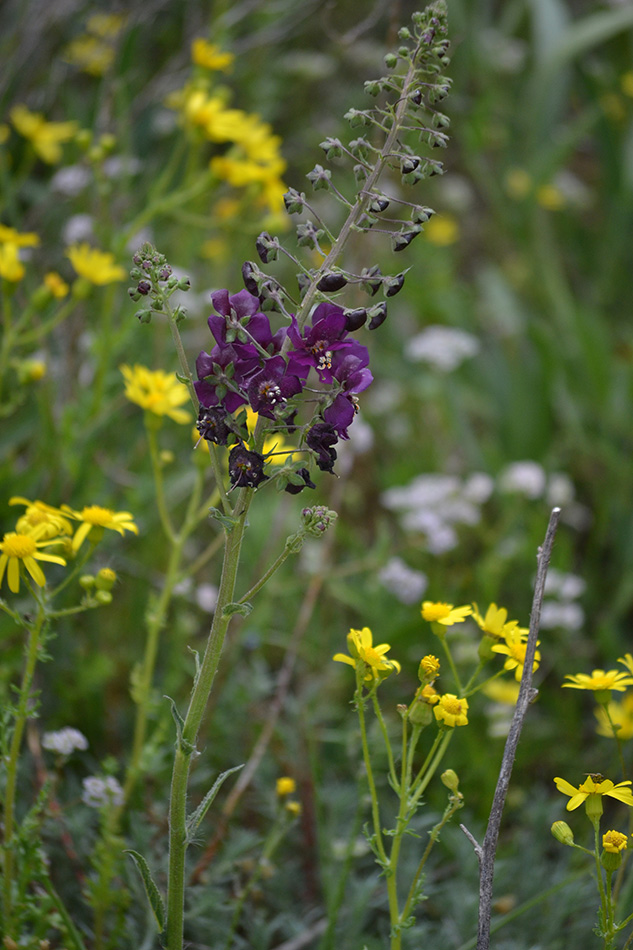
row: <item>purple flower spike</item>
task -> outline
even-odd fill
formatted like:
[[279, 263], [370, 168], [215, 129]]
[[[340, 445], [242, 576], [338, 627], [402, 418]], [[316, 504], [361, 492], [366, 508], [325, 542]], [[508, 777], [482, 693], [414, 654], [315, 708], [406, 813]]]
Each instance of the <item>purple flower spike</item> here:
[[270, 419], [275, 419], [278, 411], [284, 408], [287, 399], [302, 391], [302, 384], [297, 376], [288, 374], [285, 360], [281, 355], [266, 360], [264, 367], [251, 377], [248, 387], [248, 395], [251, 406], [254, 411]]

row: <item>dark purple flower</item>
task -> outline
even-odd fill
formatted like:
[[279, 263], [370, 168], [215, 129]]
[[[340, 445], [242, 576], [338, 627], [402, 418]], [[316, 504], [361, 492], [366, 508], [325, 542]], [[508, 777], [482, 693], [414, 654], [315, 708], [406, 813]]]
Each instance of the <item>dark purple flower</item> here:
[[232, 433], [231, 425], [226, 423], [229, 415], [225, 409], [220, 406], [206, 408], [201, 406], [196, 424], [196, 428], [204, 439], [219, 445], [226, 445], [229, 437]]
[[337, 456], [336, 450], [333, 447], [338, 440], [338, 436], [333, 426], [326, 423], [316, 423], [308, 432], [306, 436], [306, 443], [310, 449], [317, 453], [317, 465], [323, 471], [333, 472], [333, 466]]
[[242, 357], [247, 348], [242, 346], [240, 352], [232, 345], [214, 347], [211, 353], [201, 352], [196, 361], [196, 369], [199, 380], [193, 384], [200, 403], [205, 407], [215, 406], [221, 403], [227, 411], [231, 413], [240, 406], [248, 402], [247, 396], [240, 391], [247, 385], [250, 378], [257, 369], [259, 362], [253, 346], [247, 357]]
[[264, 458], [261, 454], [247, 450], [244, 446], [240, 444], [233, 448], [229, 455], [229, 474], [232, 486], [236, 487], [257, 487], [269, 477], [263, 473]]
[[333, 378], [331, 371], [333, 352], [351, 345], [352, 341], [347, 341], [346, 318], [344, 310], [335, 304], [323, 303], [317, 307], [312, 315], [310, 327], [305, 327], [302, 335], [295, 317], [293, 315], [291, 325], [288, 329], [288, 335], [294, 347], [292, 358], [301, 366], [306, 368], [306, 374], [310, 367], [316, 368], [322, 383], [331, 383]]
[[358, 410], [356, 394], [361, 392], [369, 386], [373, 380], [373, 376], [367, 365], [369, 358], [367, 348], [357, 343], [353, 352], [345, 351], [339, 351], [334, 355], [333, 375], [335, 380], [340, 384], [341, 390], [336, 396], [331, 404], [323, 413], [324, 421], [333, 427], [340, 438], [347, 439], [348, 434], [347, 430]]
[[265, 361], [264, 366], [250, 378], [248, 389], [248, 395], [251, 406], [254, 411], [274, 420], [278, 411], [284, 407], [287, 399], [302, 391], [302, 384], [297, 376], [288, 373], [288, 366], [282, 356], [275, 356]]
[[311, 481], [308, 469], [304, 468], [299, 468], [294, 474], [303, 480], [303, 484], [296, 484], [289, 481], [284, 490], [289, 493], [294, 495], [300, 493], [305, 487], [315, 489], [316, 485]]
[[222, 346], [233, 343], [247, 344], [252, 338], [264, 349], [274, 342], [268, 318], [259, 311], [260, 301], [245, 289], [230, 297], [226, 289], [211, 294], [213, 306], [219, 315], [211, 315], [208, 319], [208, 325], [217, 343]]

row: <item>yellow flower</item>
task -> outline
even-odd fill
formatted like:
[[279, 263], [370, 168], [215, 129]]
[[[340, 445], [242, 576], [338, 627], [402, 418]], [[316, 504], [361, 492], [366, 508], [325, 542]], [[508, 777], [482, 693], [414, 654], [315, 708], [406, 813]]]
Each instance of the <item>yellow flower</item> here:
[[447, 693], [440, 696], [439, 700], [433, 708], [434, 715], [438, 722], [443, 723], [449, 727], [461, 726], [468, 724], [468, 701], [465, 699], [460, 699], [456, 695]]
[[482, 688], [482, 692], [490, 699], [494, 702], [509, 706], [515, 706], [519, 693], [519, 684], [511, 681], [494, 679], [488, 682]]
[[293, 778], [284, 776], [277, 779], [276, 784], [276, 794], [280, 797], [284, 797], [295, 792], [296, 788], [296, 783]]
[[623, 658], [618, 658], [618, 662], [623, 664], [629, 671], [633, 676], [633, 655], [630, 653], [626, 653]]
[[69, 287], [57, 272], [50, 272], [44, 275], [44, 284], [55, 299], [63, 299], [69, 293]]
[[510, 197], [516, 200], [520, 200], [526, 197], [530, 192], [532, 185], [532, 180], [530, 175], [525, 169], [519, 168], [512, 168], [507, 171], [504, 181], [505, 188]]
[[58, 122], [47, 122], [41, 114], [32, 112], [22, 105], [17, 105], [11, 110], [10, 118], [17, 131], [24, 137], [30, 140], [37, 155], [48, 164], [55, 164], [61, 160], [62, 154], [61, 144], [72, 139], [77, 131], [78, 125], [76, 121]]
[[9, 501], [9, 505], [23, 505], [27, 508], [17, 521], [16, 532], [29, 534], [37, 531], [38, 538], [49, 539], [56, 538], [60, 535], [71, 535], [73, 530], [71, 522], [63, 514], [60, 510], [38, 500], [32, 501], [20, 496], [14, 496]]
[[355, 668], [360, 665], [364, 672], [364, 678], [369, 681], [382, 678], [394, 670], [399, 674], [401, 667], [397, 661], [385, 659], [385, 655], [391, 648], [389, 644], [381, 644], [373, 647], [373, 636], [371, 631], [367, 626], [361, 630], [351, 629], [347, 637], [348, 648], [351, 656], [338, 653], [334, 655], [333, 660], [345, 663]]
[[450, 626], [464, 621], [466, 617], [472, 614], [472, 608], [470, 605], [454, 608], [452, 604], [437, 602], [425, 601], [422, 605], [421, 612], [423, 619], [430, 622], [436, 622], [446, 626]]
[[234, 54], [227, 52], [222, 52], [219, 47], [215, 44], [210, 43], [203, 38], [199, 37], [193, 40], [191, 47], [191, 55], [193, 63], [209, 70], [214, 71], [228, 71], [232, 65], [234, 60]]
[[8, 139], [10, 135], [10, 127], [4, 123], [0, 123], [0, 145], [4, 144]]
[[[268, 456], [268, 453], [274, 453], [265, 459], [269, 464], [276, 465], [283, 465], [289, 455], [294, 454], [298, 450], [294, 447], [288, 446], [280, 433], [272, 432], [268, 432], [265, 436], [262, 451], [263, 456]], [[246, 424], [250, 436], [252, 436], [255, 430], [259, 416], [259, 414], [253, 411], [250, 406], [246, 406]], [[238, 421], [243, 421], [238, 418]]]
[[[492, 646], [491, 651], [508, 656], [503, 665], [505, 670], [515, 670], [515, 677], [517, 681], [521, 680], [525, 659], [527, 643], [525, 634], [521, 628], [514, 628], [506, 633], [504, 644], [496, 644]], [[538, 668], [541, 658], [540, 651], [536, 650], [532, 670], [534, 673]], [[541, 643], [537, 640], [537, 646]]]
[[9, 589], [14, 593], [19, 593], [20, 565], [23, 565], [36, 584], [41, 587], [45, 586], [46, 580], [43, 572], [37, 561], [45, 561], [65, 565], [66, 561], [62, 557], [42, 552], [40, 548], [56, 543], [57, 539], [39, 540], [47, 533], [44, 525], [41, 529], [35, 528], [30, 533], [12, 532], [5, 534], [0, 545], [0, 585], [6, 570]]
[[90, 16], [86, 23], [86, 28], [88, 32], [105, 39], [114, 39], [122, 29], [126, 22], [127, 16], [123, 14], [113, 14], [97, 13]]
[[609, 702], [606, 706], [600, 705], [595, 708], [595, 715], [598, 721], [597, 733], [602, 736], [613, 738], [615, 728], [619, 740], [628, 740], [633, 738], [633, 692], [629, 692], [622, 698], [622, 702], [616, 701]]
[[115, 281], [122, 280], [126, 277], [125, 269], [115, 264], [114, 254], [107, 252], [103, 252], [97, 249], [91, 248], [89, 244], [84, 242], [80, 244], [70, 246], [67, 250], [66, 256], [70, 259], [72, 265], [77, 274], [95, 285], [105, 285]]
[[84, 35], [76, 38], [67, 45], [63, 53], [65, 62], [78, 67], [89, 74], [97, 77], [104, 75], [112, 64], [115, 54], [115, 50], [111, 44], [95, 36]]
[[138, 535], [138, 527], [133, 523], [131, 512], [117, 512], [95, 505], [85, 507], [79, 512], [72, 509], [66, 505], [62, 505], [62, 510], [69, 518], [83, 522], [77, 530], [72, 541], [72, 548], [74, 552], [78, 551], [83, 542], [93, 529], [97, 529], [95, 533], [96, 540], [99, 541], [104, 528], [116, 531], [123, 536], [126, 529]]
[[604, 850], [610, 853], [618, 854], [627, 848], [628, 840], [628, 836], [620, 832], [613, 830], [611, 830], [603, 834], [602, 842]]
[[633, 684], [633, 677], [629, 674], [615, 670], [603, 671], [605, 670], [597, 669], [590, 675], [580, 673], [575, 675], [567, 674], [565, 678], [571, 682], [562, 683], [563, 687], [592, 690], [595, 691], [612, 690], [624, 692], [627, 686]]
[[0, 277], [11, 282], [15, 283], [23, 279], [25, 273], [25, 269], [19, 258], [19, 249], [17, 245], [12, 243], [2, 243], [0, 246]]
[[542, 185], [536, 190], [536, 198], [538, 203], [544, 208], [551, 211], [557, 211], [562, 209], [565, 205], [565, 197], [558, 187], [550, 183]]
[[626, 71], [621, 77], [620, 81], [622, 92], [629, 97], [633, 97], [633, 71]]
[[557, 790], [566, 795], [570, 796], [570, 800], [566, 806], [566, 810], [573, 811], [590, 798], [597, 798], [601, 796], [608, 796], [620, 801], [629, 806], [633, 806], [633, 794], [630, 789], [631, 781], [626, 781], [616, 784], [609, 780], [604, 780], [600, 774], [589, 775], [577, 789], [565, 780], [559, 777], [554, 778]]
[[119, 366], [126, 382], [125, 395], [130, 401], [159, 416], [167, 415], [174, 421], [180, 424], [188, 424], [191, 420], [191, 415], [184, 410], [177, 408], [189, 400], [189, 394], [186, 386], [178, 380], [175, 373], [168, 373], [162, 370], [152, 371], [143, 366], [136, 364], [133, 368], [126, 365]]
[[300, 816], [302, 811], [302, 807], [300, 803], [295, 801], [288, 801], [285, 805], [286, 811], [294, 817]]
[[420, 662], [418, 674], [419, 678], [422, 682], [432, 680], [439, 674], [440, 666], [440, 661], [433, 655], [425, 655]]
[[460, 235], [458, 222], [452, 215], [447, 214], [440, 216], [434, 216], [425, 224], [423, 233], [425, 238], [430, 243], [440, 247], [449, 246], [457, 242]]
[[477, 604], [473, 604], [473, 618], [484, 633], [489, 636], [499, 640], [505, 639], [506, 634], [518, 627], [518, 621], [507, 621], [507, 612], [506, 608], [498, 608], [495, 603], [491, 603], [484, 618], [479, 612]]
[[19, 247], [34, 247], [40, 245], [40, 238], [36, 233], [30, 232], [21, 233], [10, 227], [0, 224], [0, 244], [7, 243], [13, 244]]

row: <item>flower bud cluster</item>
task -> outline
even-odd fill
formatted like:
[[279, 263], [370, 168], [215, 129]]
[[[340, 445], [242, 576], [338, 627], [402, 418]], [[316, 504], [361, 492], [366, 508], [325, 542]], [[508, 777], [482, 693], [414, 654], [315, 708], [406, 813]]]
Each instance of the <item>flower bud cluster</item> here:
[[[162, 313], [165, 302], [176, 290], [187, 291], [191, 287], [189, 278], [179, 278], [172, 273], [172, 269], [164, 255], [160, 254], [151, 244], [146, 243], [133, 256], [134, 267], [130, 271], [131, 278], [136, 282], [135, 286], [128, 288], [128, 292], [133, 302], [139, 302], [143, 297], [146, 305], [135, 314], [141, 323], [150, 323], [153, 312]], [[175, 317], [184, 319], [185, 313], [181, 308]]]

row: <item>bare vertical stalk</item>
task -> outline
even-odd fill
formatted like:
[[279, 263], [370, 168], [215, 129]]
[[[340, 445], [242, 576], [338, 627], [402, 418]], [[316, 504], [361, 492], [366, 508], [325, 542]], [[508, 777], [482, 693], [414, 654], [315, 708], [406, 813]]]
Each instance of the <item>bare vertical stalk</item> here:
[[530, 619], [530, 625], [519, 695], [505, 746], [501, 767], [483, 843], [481, 847], [464, 826], [460, 826], [473, 845], [479, 862], [480, 876], [477, 950], [489, 950], [494, 867], [500, 824], [518, 744], [528, 707], [537, 694], [532, 687], [532, 670], [536, 648], [546, 578], [560, 514], [560, 508], [553, 508], [544, 541], [537, 554], [537, 573]]

